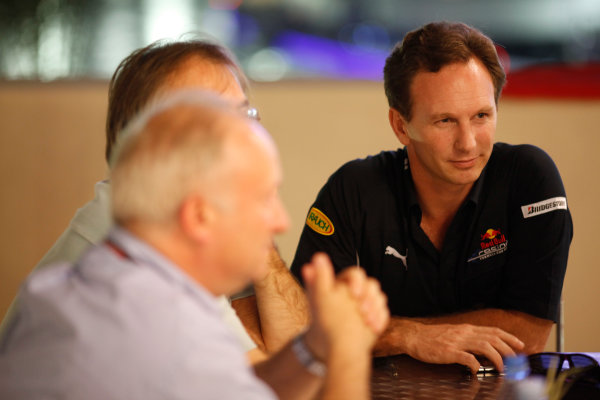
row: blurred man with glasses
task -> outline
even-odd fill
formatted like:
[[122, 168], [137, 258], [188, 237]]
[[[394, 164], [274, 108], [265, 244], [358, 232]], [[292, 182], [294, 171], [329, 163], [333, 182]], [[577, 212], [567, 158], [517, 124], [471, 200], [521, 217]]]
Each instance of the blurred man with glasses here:
[[312, 319], [309, 326], [270, 357], [251, 368], [239, 343], [223, 321], [216, 296], [231, 295], [253, 281], [264, 280], [275, 234], [285, 231], [290, 222], [279, 195], [282, 173], [278, 152], [272, 139], [260, 124], [247, 118], [247, 113], [212, 93], [190, 90], [173, 95], [146, 110], [127, 127], [111, 156], [111, 205], [114, 224], [101, 243], [92, 246], [75, 263], [58, 263], [34, 272], [22, 287], [14, 311], [0, 340], [0, 399], [58, 398], [63, 399], [313, 399], [318, 395], [324, 399], [366, 399], [370, 397], [371, 348], [387, 324], [389, 313], [378, 283], [355, 268], [337, 278], [326, 255], [317, 255], [302, 270], [308, 289]]
[[[206, 40], [157, 42], [135, 51], [120, 63], [110, 82], [106, 128], [106, 144], [105, 155], [108, 162], [123, 129], [141, 109], [180, 89], [201, 89], [214, 92], [237, 108], [250, 119], [259, 120], [258, 111], [250, 105], [248, 97], [248, 81], [232, 54], [224, 47]], [[234, 303], [238, 309], [237, 315], [226, 298], [222, 297], [223, 316], [235, 332], [253, 362], [263, 360], [267, 354], [280, 349], [289, 339], [302, 330], [308, 321], [307, 305], [305, 295], [273, 248], [267, 273], [254, 287], [255, 292], [246, 290], [233, 296]], [[63, 261], [74, 262], [92, 245], [101, 242], [108, 232], [113, 222], [109, 203], [110, 181], [105, 180], [95, 184], [95, 198], [77, 211], [69, 226], [38, 264], [36, 270], [52, 263]], [[243, 319], [243, 326], [239, 318]]]

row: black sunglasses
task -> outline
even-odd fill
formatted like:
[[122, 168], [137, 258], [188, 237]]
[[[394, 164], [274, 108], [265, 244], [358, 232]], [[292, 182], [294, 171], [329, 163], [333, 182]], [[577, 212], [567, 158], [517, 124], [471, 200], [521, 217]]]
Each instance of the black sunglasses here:
[[[541, 374], [546, 375], [549, 369], [554, 368], [556, 369], [556, 374], [560, 373], [563, 370], [574, 368], [598, 367], [598, 363], [595, 359], [585, 354], [579, 353], [567, 353], [545, 352], [528, 355], [531, 373], [535, 374]], [[565, 367], [565, 361], [567, 364]]]

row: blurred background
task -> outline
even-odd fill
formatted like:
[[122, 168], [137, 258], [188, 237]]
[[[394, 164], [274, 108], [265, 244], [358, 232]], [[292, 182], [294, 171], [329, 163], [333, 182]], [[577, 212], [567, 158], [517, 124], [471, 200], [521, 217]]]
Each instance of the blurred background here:
[[210, 37], [232, 48], [253, 84], [251, 102], [260, 109], [263, 123], [279, 144], [286, 179], [281, 192], [292, 219], [292, 229], [277, 240], [284, 259], [290, 264], [307, 210], [328, 176], [346, 161], [399, 146], [387, 124], [387, 106], [382, 85], [382, 68], [388, 52], [407, 32], [433, 20], [463, 21], [478, 28], [494, 40], [509, 78], [500, 104], [497, 141], [535, 144], [549, 153], [561, 171], [574, 221], [575, 231], [564, 289], [565, 351], [600, 351], [600, 318], [593, 304], [600, 304], [600, 269], [596, 253], [597, 241], [600, 161], [597, 154], [600, 143], [600, 0], [587, 0], [267, 0], [2, 0], [0, 7], [0, 181], [2, 185], [0, 208], [0, 316], [4, 313], [22, 281], [67, 226], [75, 211], [93, 197], [93, 183], [106, 177], [104, 138], [108, 81], [121, 60], [133, 50], [160, 39]]
[[472, 24], [493, 38], [502, 49], [503, 55], [510, 54], [510, 68], [516, 70], [533, 64], [562, 62], [577, 63], [600, 60], [600, 3], [596, 0], [429, 0], [141, 0], [3, 0], [0, 6], [0, 74], [8, 79], [108, 78], [122, 59], [135, 49], [159, 39], [176, 38], [199, 32], [213, 37], [234, 50], [250, 78], [259, 81], [275, 81], [283, 79], [317, 77], [321, 78], [377, 80], [381, 78], [381, 66], [391, 46], [408, 32], [429, 21], [444, 19]]

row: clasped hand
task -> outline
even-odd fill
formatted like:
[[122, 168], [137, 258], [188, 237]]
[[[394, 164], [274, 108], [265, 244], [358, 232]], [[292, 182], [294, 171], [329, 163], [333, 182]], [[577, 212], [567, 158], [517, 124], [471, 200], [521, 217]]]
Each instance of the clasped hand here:
[[324, 253], [316, 253], [310, 263], [305, 265], [302, 271], [312, 315], [312, 323], [306, 335], [307, 344], [319, 358], [326, 359], [332, 347], [337, 346], [342, 349], [369, 353], [379, 335], [385, 330], [389, 321], [389, 314], [386, 297], [382, 292], [378, 282], [372, 278], [368, 278], [362, 269], [352, 267], [345, 270], [336, 278], [329, 258]]

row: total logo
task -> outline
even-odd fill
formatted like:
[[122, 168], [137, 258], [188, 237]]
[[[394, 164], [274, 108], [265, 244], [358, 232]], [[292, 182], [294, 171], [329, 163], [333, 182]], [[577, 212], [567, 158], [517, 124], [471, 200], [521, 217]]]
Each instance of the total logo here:
[[480, 248], [474, 252], [468, 260], [468, 262], [479, 261], [504, 253], [507, 250], [508, 242], [504, 234], [498, 229], [489, 228], [481, 235]]

